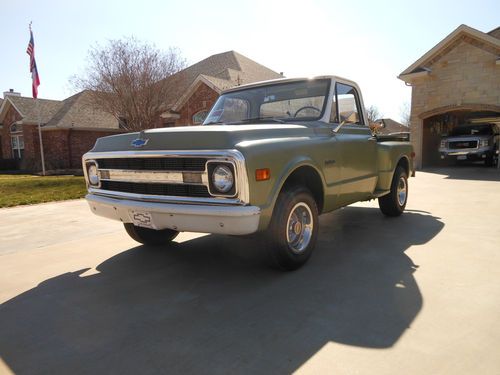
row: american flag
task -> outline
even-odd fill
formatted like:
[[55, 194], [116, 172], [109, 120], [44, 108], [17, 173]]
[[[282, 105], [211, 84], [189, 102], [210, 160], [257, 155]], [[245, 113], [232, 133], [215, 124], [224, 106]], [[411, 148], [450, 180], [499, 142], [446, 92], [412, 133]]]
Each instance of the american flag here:
[[30, 40], [26, 51], [27, 53], [30, 57], [30, 71], [32, 75], [32, 90], [33, 98], [37, 98], [38, 94], [38, 87], [40, 84], [40, 80], [36, 64], [35, 57], [35, 47], [33, 33], [30, 25]]

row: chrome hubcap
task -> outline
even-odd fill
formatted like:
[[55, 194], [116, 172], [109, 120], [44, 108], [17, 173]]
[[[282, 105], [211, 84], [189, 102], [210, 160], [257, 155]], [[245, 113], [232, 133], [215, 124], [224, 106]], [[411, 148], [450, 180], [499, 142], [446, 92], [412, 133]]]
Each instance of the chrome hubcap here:
[[398, 182], [397, 193], [398, 202], [400, 206], [402, 206], [406, 203], [407, 195], [407, 184], [405, 178], [401, 176]]
[[296, 204], [291, 211], [287, 221], [287, 229], [286, 233], [288, 245], [294, 253], [300, 253], [306, 249], [310, 242], [312, 235], [314, 224], [312, 218], [312, 213], [309, 207], [305, 203], [301, 202]]

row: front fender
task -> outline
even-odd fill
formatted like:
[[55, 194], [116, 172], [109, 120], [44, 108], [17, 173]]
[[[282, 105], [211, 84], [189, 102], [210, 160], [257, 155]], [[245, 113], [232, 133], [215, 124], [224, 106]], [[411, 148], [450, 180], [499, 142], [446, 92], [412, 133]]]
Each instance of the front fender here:
[[[245, 156], [249, 185], [250, 204], [261, 208], [261, 218], [259, 230], [267, 228], [272, 215], [273, 209], [279, 194], [288, 177], [298, 168], [306, 166], [314, 169], [320, 177], [323, 189], [325, 192], [325, 179], [323, 174], [316, 159], [321, 160], [320, 156], [313, 153], [307, 152], [306, 148], [318, 151], [309, 142], [287, 142], [283, 140], [273, 142], [272, 147], [253, 147], [246, 149], [242, 148], [238, 150]], [[271, 172], [271, 176], [269, 180], [263, 181], [256, 181], [255, 176], [255, 171], [262, 168], [269, 168]]]
[[309, 167], [315, 170], [321, 179], [323, 192], [324, 190], [325, 192], [326, 186], [324, 177], [317, 165], [311, 158], [301, 156], [292, 159], [286, 164], [271, 190], [268, 196], [265, 206], [261, 206], [262, 213], [260, 225], [263, 228], [267, 227], [271, 218], [278, 196], [289, 177], [297, 170], [302, 167]]

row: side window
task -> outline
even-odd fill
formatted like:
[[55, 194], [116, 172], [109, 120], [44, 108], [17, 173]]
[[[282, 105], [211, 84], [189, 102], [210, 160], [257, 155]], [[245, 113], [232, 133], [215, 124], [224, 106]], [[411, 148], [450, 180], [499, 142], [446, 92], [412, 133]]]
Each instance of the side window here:
[[331, 122], [340, 123], [364, 125], [362, 117], [362, 114], [359, 103], [360, 103], [359, 96], [355, 88], [349, 85], [340, 83], [336, 83], [334, 99], [332, 107]]

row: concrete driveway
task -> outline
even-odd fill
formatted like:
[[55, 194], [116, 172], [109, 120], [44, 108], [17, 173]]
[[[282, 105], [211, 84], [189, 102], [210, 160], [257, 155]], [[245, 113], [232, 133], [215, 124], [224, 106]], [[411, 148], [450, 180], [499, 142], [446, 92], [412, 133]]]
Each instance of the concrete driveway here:
[[266, 267], [267, 260], [258, 241], [232, 237], [183, 233], [173, 248], [160, 250], [140, 246], [127, 237], [120, 224], [92, 216], [83, 200], [0, 210], [0, 373], [157, 373], [276, 374], [280, 373], [393, 374], [500, 374], [500, 170], [481, 168], [423, 171], [410, 181], [410, 196], [406, 215], [392, 220], [381, 215], [375, 202], [357, 204], [321, 217], [321, 230], [315, 254], [304, 268], [292, 273], [282, 273]]

